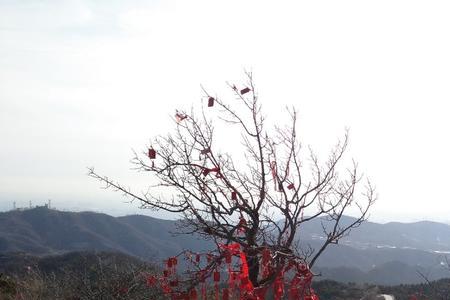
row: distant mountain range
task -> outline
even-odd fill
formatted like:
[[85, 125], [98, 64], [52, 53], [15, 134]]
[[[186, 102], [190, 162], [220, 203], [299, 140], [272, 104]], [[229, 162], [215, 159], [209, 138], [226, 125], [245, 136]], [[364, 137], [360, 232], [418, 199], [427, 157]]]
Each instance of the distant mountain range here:
[[[104, 214], [89, 212], [65, 212], [39, 207], [34, 209], [12, 211], [0, 213], [0, 253], [24, 252], [35, 255], [48, 255], [87, 250], [119, 252], [150, 261], [155, 261], [179, 253], [184, 249], [199, 251], [211, 249], [213, 244], [194, 235], [171, 234], [178, 231], [175, 221], [163, 220], [141, 215], [114, 217]], [[425, 274], [432, 280], [450, 276], [450, 272], [444, 265], [444, 255], [450, 252], [450, 225], [432, 222], [402, 223], [394, 223], [380, 224], [367, 222], [353, 231], [337, 245], [330, 246], [317, 263], [315, 271], [321, 273], [323, 278], [332, 279], [347, 282], [368, 282], [382, 284], [417, 283], [423, 281], [418, 272]], [[321, 220], [317, 219], [304, 225], [301, 229], [299, 237], [305, 246], [318, 247], [323, 237]], [[343, 222], [350, 222], [352, 218], [346, 217]]]

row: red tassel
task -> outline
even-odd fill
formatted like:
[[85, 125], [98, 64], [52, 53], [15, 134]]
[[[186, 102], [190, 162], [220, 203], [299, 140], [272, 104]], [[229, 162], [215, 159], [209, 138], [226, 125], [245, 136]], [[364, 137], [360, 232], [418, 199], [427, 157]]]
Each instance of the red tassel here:
[[148, 157], [151, 159], [155, 159], [156, 157], [156, 151], [152, 148], [151, 147], [148, 151]]
[[233, 200], [237, 200], [237, 193], [233, 191], [231, 194], [231, 199]]
[[243, 95], [249, 92], [250, 92], [250, 88], [247, 87], [245, 88], [240, 91], [241, 95]]
[[209, 97], [208, 102], [208, 107], [212, 107], [214, 104], [214, 100], [216, 100], [212, 97]]
[[196, 254], [196, 262], [199, 263], [200, 261], [200, 254]]

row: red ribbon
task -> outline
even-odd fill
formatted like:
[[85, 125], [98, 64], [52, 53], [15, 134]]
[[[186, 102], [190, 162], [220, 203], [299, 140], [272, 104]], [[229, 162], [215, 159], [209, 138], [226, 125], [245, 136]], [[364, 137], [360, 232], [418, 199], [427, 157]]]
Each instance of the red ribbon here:
[[269, 266], [271, 258], [271, 254], [269, 249], [268, 248], [264, 248], [262, 251], [262, 259], [261, 263], [262, 263], [263, 278], [266, 278], [270, 273], [270, 266]]
[[246, 256], [244, 252], [242, 250], [240, 253], [241, 265], [242, 263], [241, 270], [240, 278], [241, 280], [241, 291], [246, 292], [248, 293], [253, 291], [254, 288], [252, 283], [249, 279], [249, 269]]

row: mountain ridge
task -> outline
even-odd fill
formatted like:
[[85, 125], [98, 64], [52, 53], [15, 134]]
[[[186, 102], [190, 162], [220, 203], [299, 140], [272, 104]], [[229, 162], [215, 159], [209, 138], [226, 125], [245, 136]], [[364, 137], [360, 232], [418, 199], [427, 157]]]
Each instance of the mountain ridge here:
[[[23, 252], [35, 255], [49, 255], [86, 250], [119, 252], [149, 261], [155, 261], [177, 254], [186, 249], [194, 251], [203, 251], [213, 248], [211, 243], [193, 234], [171, 234], [179, 232], [176, 221], [160, 219], [142, 215], [132, 215], [115, 217], [100, 213], [88, 212], [63, 212], [42, 207], [33, 209], [19, 210], [0, 213], [0, 253]], [[366, 279], [377, 283], [388, 284], [380, 280], [390, 264], [401, 264], [405, 267], [390, 269], [391, 274], [398, 273], [394, 283], [402, 283], [402, 277], [407, 283], [415, 282], [409, 274], [417, 270], [424, 272], [432, 269], [435, 274], [429, 278], [436, 279], [447, 276], [448, 271], [440, 265], [446, 260], [436, 249], [447, 251], [450, 247], [450, 240], [445, 237], [446, 233], [450, 238], [450, 225], [434, 222], [414, 222], [410, 228], [407, 223], [392, 222], [391, 224], [380, 224], [372, 222], [366, 222], [351, 232], [350, 236], [339, 241], [339, 245], [331, 245], [319, 259], [316, 266], [323, 273], [324, 278], [339, 279], [336, 270], [341, 270], [341, 274], [348, 274], [340, 280], [351, 279], [355, 281]], [[304, 225], [300, 230], [301, 243], [317, 249], [321, 241], [321, 220], [317, 219]], [[436, 234], [444, 236], [441, 241], [436, 242], [433, 238]], [[346, 217], [345, 222], [350, 222], [352, 217]], [[409, 270], [402, 273], [399, 269]]]

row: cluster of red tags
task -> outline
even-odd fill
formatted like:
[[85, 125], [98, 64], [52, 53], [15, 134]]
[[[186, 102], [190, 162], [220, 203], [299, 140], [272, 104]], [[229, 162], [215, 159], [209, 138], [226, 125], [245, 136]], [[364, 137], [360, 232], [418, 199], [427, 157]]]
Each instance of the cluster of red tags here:
[[[306, 264], [300, 263], [294, 260], [290, 261], [287, 265], [277, 272], [277, 276], [271, 285], [266, 285], [255, 288], [249, 278], [249, 268], [246, 254], [237, 243], [226, 245], [220, 245], [219, 255], [186, 253], [185, 257], [191, 282], [197, 283], [187, 291], [184, 283], [178, 279], [180, 275], [177, 271], [178, 257], [171, 257], [165, 261], [165, 268], [160, 276], [149, 275], [146, 282], [149, 287], [159, 286], [165, 295], [170, 296], [172, 300], [207, 300], [208, 296], [218, 300], [230, 300], [234, 299], [245, 300], [264, 300], [269, 289], [273, 291], [273, 299], [281, 300], [285, 294], [285, 287], [287, 287], [287, 295], [289, 300], [320, 300], [311, 287], [313, 275]], [[267, 278], [275, 272], [272, 252], [266, 247], [260, 252], [261, 272], [262, 278]], [[221, 176], [220, 169], [216, 168], [203, 168], [202, 175], [206, 176], [211, 173], [215, 173], [217, 178]], [[245, 219], [240, 218], [238, 233], [245, 231], [246, 224]], [[148, 157], [153, 161], [156, 157], [156, 151], [151, 147], [148, 151]], [[177, 122], [183, 121], [188, 116], [177, 112], [175, 116]], [[214, 106], [215, 98], [208, 97], [208, 107]], [[243, 95], [251, 91], [249, 87], [241, 89], [239, 94]], [[276, 178], [276, 165], [271, 162], [272, 175]], [[233, 191], [231, 195], [231, 200], [237, 200], [237, 192]], [[211, 282], [214, 288], [212, 297], [208, 293]], [[214, 260], [215, 269], [211, 271], [209, 267]], [[202, 155], [210, 152], [209, 148], [201, 151]], [[189, 265], [195, 265], [195, 272], [189, 269]], [[288, 189], [295, 189], [294, 184], [290, 183]], [[227, 281], [221, 281], [221, 277], [226, 277]], [[285, 274], [288, 274], [289, 280], [285, 279]], [[233, 266], [233, 257], [235, 262]]]
[[[254, 287], [249, 278], [249, 268], [246, 255], [238, 243], [226, 245], [220, 245], [219, 255], [185, 253], [186, 263], [196, 266], [195, 271], [187, 271], [193, 281], [198, 284], [186, 291], [186, 286], [179, 279], [180, 274], [177, 273], [178, 257], [171, 257], [165, 261], [165, 269], [160, 276], [151, 275], [147, 277], [147, 285], [151, 287], [159, 286], [165, 295], [169, 296], [173, 300], [205, 300], [209, 299], [220, 300], [229, 300], [233, 299], [246, 300], [263, 300], [271, 289], [273, 293], [273, 299], [281, 300], [286, 292], [289, 300], [320, 300], [311, 287], [313, 275], [306, 265], [293, 260], [277, 273], [276, 278], [270, 286]], [[271, 275], [274, 270], [271, 251], [266, 248], [260, 252], [261, 269], [260, 273], [264, 279]], [[211, 271], [209, 267], [214, 260], [215, 269]]]
[[[215, 98], [210, 96], [208, 98], [207, 106], [209, 107], [213, 107], [215, 102]], [[240, 94], [243, 95], [251, 91], [251, 89], [247, 87], [244, 88], [240, 90]], [[234, 85], [233, 88], [236, 92], [237, 90], [237, 89]]]

